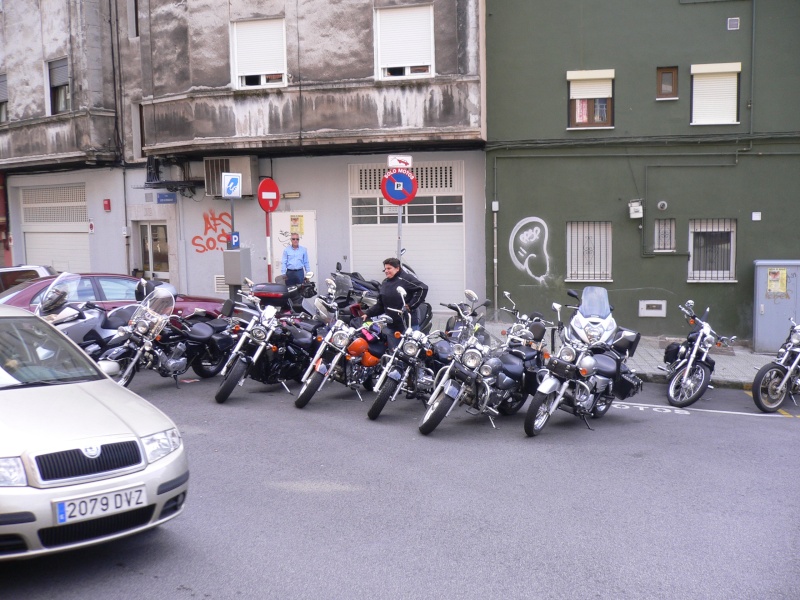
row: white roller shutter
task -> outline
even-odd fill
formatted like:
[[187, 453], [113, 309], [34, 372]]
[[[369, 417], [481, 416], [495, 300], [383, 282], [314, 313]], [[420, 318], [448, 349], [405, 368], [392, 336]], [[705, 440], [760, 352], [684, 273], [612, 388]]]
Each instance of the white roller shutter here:
[[432, 6], [419, 6], [403, 8], [383, 9], [377, 11], [378, 62], [380, 68], [385, 68], [433, 64], [433, 19]]
[[44, 233], [26, 232], [25, 236], [26, 260], [28, 264], [51, 266], [59, 272], [65, 271], [78, 273], [91, 271], [88, 234], [79, 233]]
[[262, 20], [246, 21], [234, 23], [236, 71], [237, 76], [286, 73], [285, 27], [283, 18]]
[[708, 74], [695, 74], [692, 78], [692, 125], [715, 124], [734, 124], [738, 122], [737, 116], [738, 92], [738, 73], [712, 73]]
[[585, 99], [608, 98], [612, 98], [612, 80], [583, 80], [579, 81], [570, 81], [570, 99]]

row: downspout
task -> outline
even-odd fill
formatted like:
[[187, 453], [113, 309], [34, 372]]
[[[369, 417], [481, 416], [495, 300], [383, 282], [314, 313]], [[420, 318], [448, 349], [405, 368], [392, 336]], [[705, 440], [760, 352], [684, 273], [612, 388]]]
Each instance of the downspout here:
[[10, 244], [9, 234], [9, 203], [7, 190], [5, 173], [0, 172], [0, 190], [3, 212], [2, 216], [3, 220], [2, 225], [2, 229], [0, 229], [0, 236], [2, 236], [3, 248], [3, 266], [11, 266], [13, 261]]

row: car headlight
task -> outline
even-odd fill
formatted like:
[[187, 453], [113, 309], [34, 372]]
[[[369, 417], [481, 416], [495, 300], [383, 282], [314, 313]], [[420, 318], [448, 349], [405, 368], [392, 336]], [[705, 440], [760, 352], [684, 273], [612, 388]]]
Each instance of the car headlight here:
[[347, 344], [350, 337], [349, 333], [345, 331], [337, 331], [332, 335], [331, 339], [331, 343], [335, 346], [340, 348], [344, 348]]
[[142, 442], [144, 446], [147, 457], [149, 463], [152, 463], [166, 456], [181, 447], [181, 437], [176, 427], [168, 430], [161, 432], [142, 438]]
[[559, 358], [567, 362], [572, 363], [576, 357], [576, 353], [575, 349], [568, 345], [565, 345], [560, 349], [559, 354]]
[[403, 345], [402, 349], [405, 354], [412, 357], [417, 355], [419, 348], [418, 344], [414, 341], [406, 341]]
[[258, 342], [261, 342], [265, 340], [267, 336], [266, 330], [262, 327], [256, 326], [251, 330], [250, 334], [253, 339]]
[[470, 369], [475, 369], [481, 364], [482, 360], [482, 354], [477, 350], [472, 348], [465, 351], [463, 356], [462, 361], [465, 366]]
[[21, 458], [17, 457], [0, 458], [0, 487], [12, 487], [27, 486], [27, 478]]
[[150, 327], [149, 323], [145, 320], [140, 320], [136, 322], [135, 327], [136, 332], [142, 335], [146, 334]]

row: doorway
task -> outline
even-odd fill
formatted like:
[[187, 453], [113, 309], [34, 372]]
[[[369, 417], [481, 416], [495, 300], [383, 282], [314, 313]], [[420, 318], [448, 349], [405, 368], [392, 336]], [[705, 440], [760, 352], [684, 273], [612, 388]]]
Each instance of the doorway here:
[[141, 260], [144, 279], [156, 279], [169, 282], [170, 277], [167, 227], [166, 223], [149, 222], [140, 224]]

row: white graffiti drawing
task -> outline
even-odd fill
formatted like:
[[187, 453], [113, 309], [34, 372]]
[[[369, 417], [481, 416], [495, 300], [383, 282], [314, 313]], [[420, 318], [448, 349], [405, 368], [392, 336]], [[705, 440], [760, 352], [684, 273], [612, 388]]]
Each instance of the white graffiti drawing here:
[[525, 272], [540, 284], [544, 284], [547, 277], [550, 273], [550, 258], [547, 250], [548, 230], [546, 223], [538, 217], [530, 217], [520, 220], [513, 229], [509, 238], [509, 251], [513, 264], [521, 271]]

